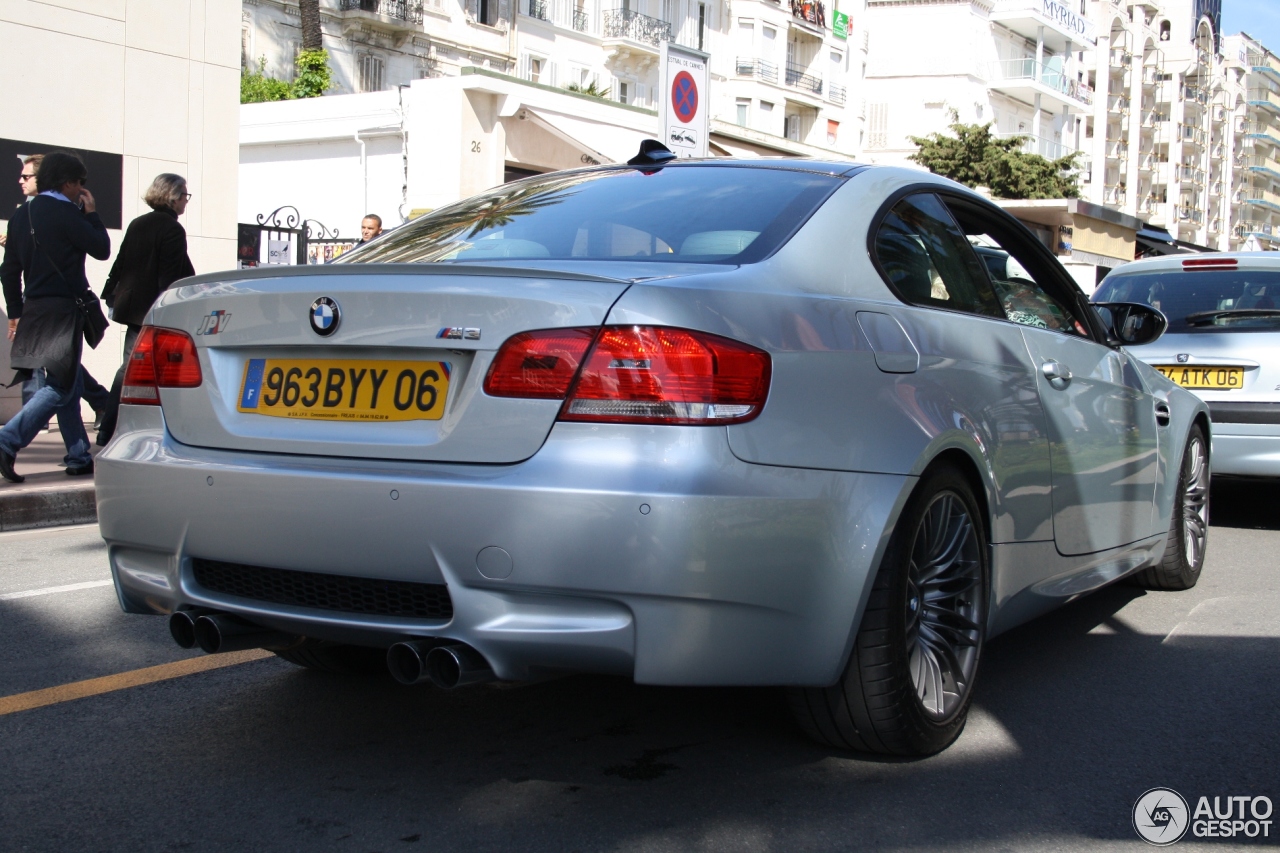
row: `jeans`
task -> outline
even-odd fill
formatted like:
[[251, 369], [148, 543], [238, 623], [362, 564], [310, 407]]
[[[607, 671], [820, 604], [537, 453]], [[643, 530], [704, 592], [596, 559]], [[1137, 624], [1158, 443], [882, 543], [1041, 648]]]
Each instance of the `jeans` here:
[[140, 325], [127, 324], [123, 350], [123, 362], [114, 378], [107, 403], [99, 421], [99, 427], [96, 443], [100, 446], [105, 446], [114, 434], [117, 424], [123, 382], [133, 348], [141, 329]]
[[[81, 365], [79, 369], [80, 377], [83, 386], [82, 397], [96, 413], [103, 413], [111, 402], [111, 392], [103, 386]], [[22, 400], [24, 407], [41, 387], [46, 384], [46, 377], [45, 370], [41, 368], [33, 371], [32, 378], [22, 383]], [[49, 427], [47, 421], [41, 429]]]
[[81, 467], [92, 463], [89, 441], [80, 412], [80, 399], [83, 382], [83, 375], [78, 370], [72, 389], [62, 389], [45, 379], [45, 383], [22, 408], [20, 412], [0, 429], [0, 449], [14, 457], [32, 441], [54, 414], [58, 415], [59, 427], [67, 452], [63, 460], [68, 467]]

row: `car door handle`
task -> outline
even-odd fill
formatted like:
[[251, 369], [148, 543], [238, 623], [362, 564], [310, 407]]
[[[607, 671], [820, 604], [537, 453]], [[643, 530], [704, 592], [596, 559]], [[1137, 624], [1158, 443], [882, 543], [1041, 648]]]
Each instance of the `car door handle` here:
[[1155, 417], [1156, 423], [1160, 426], [1168, 426], [1171, 421], [1171, 414], [1169, 406], [1162, 402], [1155, 402]]
[[1068, 386], [1072, 378], [1072, 373], [1066, 366], [1056, 361], [1047, 361], [1042, 364], [1041, 371], [1051, 386], [1057, 390], [1063, 390]]

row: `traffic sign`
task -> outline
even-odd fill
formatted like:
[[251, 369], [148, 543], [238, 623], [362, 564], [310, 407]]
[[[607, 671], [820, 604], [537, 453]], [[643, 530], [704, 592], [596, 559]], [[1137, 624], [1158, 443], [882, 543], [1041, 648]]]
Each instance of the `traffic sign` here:
[[705, 157], [709, 155], [708, 138], [709, 134], [708, 105], [708, 54], [664, 41], [661, 46], [659, 92], [662, 100], [659, 108], [660, 141], [680, 158]]
[[672, 104], [676, 118], [686, 124], [692, 121], [697, 113], [699, 97], [696, 83], [688, 71], [680, 71], [673, 80], [671, 95]]

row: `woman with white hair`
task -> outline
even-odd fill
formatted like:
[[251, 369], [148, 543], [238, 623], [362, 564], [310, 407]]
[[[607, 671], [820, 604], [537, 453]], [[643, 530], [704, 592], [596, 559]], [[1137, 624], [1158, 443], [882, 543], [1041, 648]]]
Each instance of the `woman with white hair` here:
[[98, 445], [105, 445], [114, 433], [126, 366], [146, 315], [159, 295], [176, 281], [196, 274], [187, 253], [186, 233], [177, 218], [185, 212], [191, 197], [185, 178], [177, 174], [165, 173], [156, 176], [143, 199], [153, 210], [133, 220], [129, 225], [117, 256], [102, 292], [102, 298], [112, 310], [112, 320], [127, 326], [124, 344], [124, 362], [116, 374], [107, 410], [102, 417], [97, 439]]

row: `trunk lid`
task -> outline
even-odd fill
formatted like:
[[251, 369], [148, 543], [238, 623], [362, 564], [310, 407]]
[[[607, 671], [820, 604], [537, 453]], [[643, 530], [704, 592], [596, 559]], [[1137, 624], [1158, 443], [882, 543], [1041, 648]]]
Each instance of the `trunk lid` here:
[[[553, 425], [561, 402], [489, 397], [481, 386], [496, 350], [514, 333], [538, 329], [599, 326], [630, 282], [586, 270], [474, 267], [447, 265], [354, 265], [234, 271], [195, 278], [161, 296], [149, 319], [150, 324], [186, 331], [195, 340], [204, 380], [199, 388], [161, 388], [160, 394], [167, 427], [177, 441], [194, 446], [272, 453], [496, 464], [518, 462], [536, 453]], [[336, 392], [336, 406], [321, 419], [271, 416], [242, 408], [256, 404], [246, 385], [269, 398], [272, 366], [300, 365], [303, 371], [312, 363], [340, 372], [396, 361], [385, 389], [391, 390], [399, 367], [428, 369], [437, 361], [447, 382], [434, 418], [382, 421], [339, 419], [348, 397]], [[313, 308], [326, 297], [316, 324], [337, 323], [327, 336], [312, 326]], [[312, 399], [305, 379], [301, 398]], [[353, 384], [359, 394], [371, 384]], [[411, 405], [404, 417], [417, 416]]]

